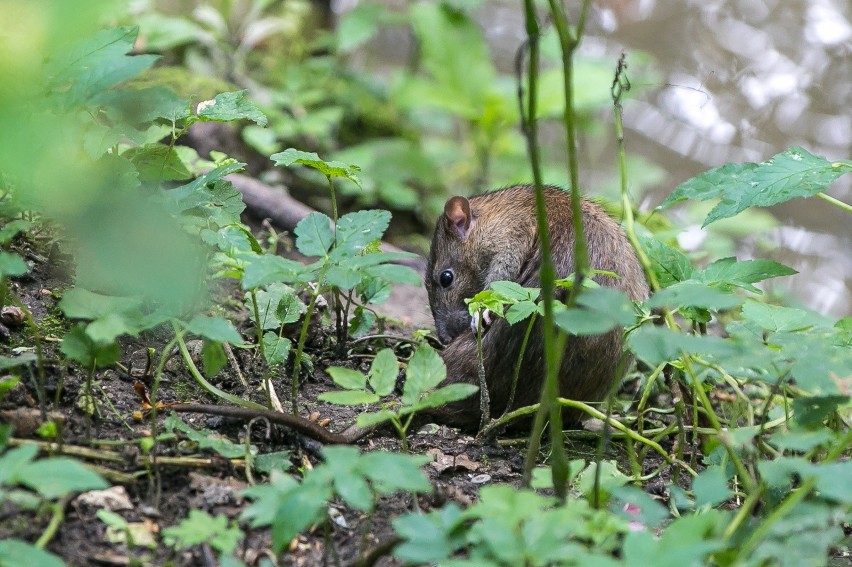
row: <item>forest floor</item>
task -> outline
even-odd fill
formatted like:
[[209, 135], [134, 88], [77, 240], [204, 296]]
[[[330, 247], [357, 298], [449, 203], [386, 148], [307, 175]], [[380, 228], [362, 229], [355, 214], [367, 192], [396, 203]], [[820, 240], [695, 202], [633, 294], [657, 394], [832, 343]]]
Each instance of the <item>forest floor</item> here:
[[[157, 534], [199, 509], [236, 520], [249, 502], [240, 493], [258, 478], [247, 475], [243, 459], [225, 458], [213, 451], [185, 441], [184, 434], [163, 437], [151, 455], [140, 441], [152, 438], [151, 420], [143, 416], [143, 392], [150, 392], [149, 347], [158, 357], [169, 337], [166, 333], [149, 333], [122, 342], [120, 366], [94, 372], [87, 387], [88, 373], [61, 357], [58, 338], [74, 323], [63, 318], [56, 304], [70, 284], [57, 259], [27, 241], [16, 241], [16, 251], [32, 261], [32, 273], [11, 282], [13, 292], [31, 312], [41, 340], [44, 376], [39, 378], [34, 368], [2, 402], [0, 420], [15, 423], [12, 445], [42, 442], [42, 454], [65, 454], [83, 460], [114, 485], [108, 493], [84, 494], [68, 503], [64, 519], [47, 547], [71, 565], [216, 565], [212, 550], [205, 543], [181, 554], [157, 542]], [[393, 539], [392, 519], [418, 506], [424, 511], [453, 501], [464, 507], [476, 501], [479, 488], [496, 482], [520, 485], [527, 440], [505, 437], [484, 441], [452, 429], [431, 424], [410, 436], [410, 452], [434, 457], [424, 468], [435, 490], [415, 503], [409, 494], [382, 497], [371, 517], [334, 502], [330, 534], [317, 527], [292, 540], [285, 562], [293, 565], [352, 564], [365, 554]], [[354, 422], [359, 408], [336, 406], [316, 401], [319, 393], [336, 388], [324, 370], [327, 366], [345, 364], [332, 347], [333, 328], [316, 326], [307, 342], [316, 370], [303, 384], [298, 396], [300, 415], [309, 416], [339, 432]], [[255, 424], [249, 438], [260, 454], [278, 454], [277, 468], [292, 472], [306, 469], [319, 461], [320, 443], [285, 429]], [[399, 286], [382, 310], [391, 320], [384, 334], [405, 337], [431, 323], [424, 289]], [[214, 378], [216, 387], [240, 396], [261, 399], [263, 366], [251, 350], [234, 348], [230, 365]], [[163, 403], [212, 402], [191, 378], [179, 354], [166, 363], [157, 399]], [[0, 539], [12, 537], [34, 542], [45, 529], [50, 515], [20, 514], [8, 501], [0, 506]], [[240, 444], [245, 442], [247, 424], [238, 420], [200, 414], [179, 414], [185, 423]], [[599, 440], [591, 431], [567, 433], [569, 457], [593, 460]], [[269, 530], [250, 531], [238, 555], [250, 566], [269, 551]], [[0, 350], [6, 355], [35, 347], [34, 335], [26, 326], [11, 328]], [[95, 516], [102, 507], [121, 515], [133, 528], [134, 547]], [[389, 431], [379, 431], [357, 444], [364, 451], [400, 451], [400, 441]], [[227, 303], [227, 314], [246, 338], [252, 336], [253, 326], [236, 292]], [[61, 425], [58, 445], [47, 445], [34, 431], [43, 421], [42, 407]], [[348, 364], [358, 367], [362, 355], [374, 353], [377, 342], [363, 341], [348, 350]], [[667, 468], [644, 488], [660, 496], [671, 479]], [[289, 376], [272, 378], [285, 407], [289, 407]], [[622, 444], [610, 443], [605, 457], [625, 461]], [[660, 467], [659, 459], [650, 455], [642, 465], [645, 473]], [[159, 433], [171, 412], [159, 411]], [[385, 555], [377, 565], [396, 564]]]

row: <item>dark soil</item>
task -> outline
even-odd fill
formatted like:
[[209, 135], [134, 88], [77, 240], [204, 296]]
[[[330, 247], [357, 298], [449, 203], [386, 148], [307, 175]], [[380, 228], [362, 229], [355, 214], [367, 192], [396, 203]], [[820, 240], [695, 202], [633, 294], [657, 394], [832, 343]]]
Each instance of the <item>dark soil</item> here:
[[[166, 332], [152, 332], [122, 343], [121, 366], [95, 372], [88, 387], [86, 371], [66, 362], [59, 352], [59, 338], [73, 323], [62, 318], [56, 303], [69, 282], [62, 272], [63, 260], [29, 241], [18, 241], [14, 249], [32, 262], [32, 273], [11, 283], [12, 291], [33, 315], [43, 353], [43, 378], [34, 367], [21, 375], [22, 383], [2, 401], [2, 420], [16, 423], [13, 445], [41, 439], [34, 432], [46, 410], [61, 420], [61, 448], [45, 446], [42, 454], [66, 452], [93, 467], [128, 498], [125, 503], [77, 498], [67, 503], [64, 520], [47, 547], [71, 565], [216, 565], [215, 555], [206, 544], [185, 552], [175, 552], [157, 539], [159, 532], [187, 517], [192, 509], [236, 519], [247, 504], [240, 491], [250, 483], [239, 460], [231, 461], [187, 443], [169, 440], [157, 444], [152, 458], [140, 448], [139, 440], [151, 437], [152, 422], [143, 416], [143, 401], [138, 391], [150, 393], [151, 384], [144, 372], [147, 348], [153, 348], [157, 357], [169, 338]], [[476, 501], [479, 487], [495, 483], [520, 484], [526, 445], [523, 438], [514, 440], [505, 436], [485, 442], [454, 430], [435, 426], [410, 436], [412, 453], [433, 455], [437, 461], [424, 467], [436, 491], [420, 499], [419, 508], [427, 510], [453, 501], [464, 507]], [[298, 565], [349, 564], [394, 539], [390, 520], [415, 508], [410, 494], [383, 497], [371, 519], [339, 502], [332, 503], [340, 518], [329, 524], [330, 546], [322, 526], [306, 532], [292, 542], [282, 564]], [[348, 351], [348, 360], [334, 359], [333, 328], [316, 326], [308, 344], [316, 369], [299, 390], [300, 415], [313, 416], [332, 430], [341, 431], [354, 422], [359, 410], [317, 402], [317, 394], [335, 387], [324, 371], [329, 364], [363, 364], [370, 354], [385, 346], [399, 346], [399, 355], [406, 356], [405, 343], [391, 340], [360, 341]], [[262, 423], [251, 426], [251, 441], [261, 453], [288, 451], [291, 474], [318, 462], [321, 443], [281, 427], [266, 428]], [[423, 289], [399, 287], [383, 310], [393, 319], [383, 334], [410, 337], [413, 330], [428, 324], [428, 307]], [[242, 386], [233, 362], [213, 380], [217, 386], [228, 392], [261, 400], [263, 367], [250, 350], [234, 348], [234, 361], [250, 387]], [[158, 397], [159, 401], [215, 403], [196, 386], [178, 355], [167, 363]], [[48, 526], [49, 514], [26, 512], [7, 502], [0, 506], [0, 539], [12, 537], [34, 542]], [[217, 416], [181, 413], [181, 419], [195, 427], [211, 430], [236, 442], [244, 441], [247, 423]], [[248, 536], [237, 554], [250, 566], [269, 554], [270, 533], [244, 527]], [[133, 524], [137, 545], [129, 547], [121, 534], [114, 534], [95, 514], [106, 506]], [[569, 458], [594, 459], [598, 436], [585, 430], [569, 437]], [[0, 348], [4, 356], [11, 356], [14, 349], [36, 347], [35, 333], [28, 326], [13, 327]], [[357, 443], [363, 451], [400, 451], [400, 441], [388, 431], [380, 431]], [[228, 315], [249, 340], [253, 337], [249, 320], [236, 301], [223, 301]], [[285, 408], [289, 408], [289, 374], [272, 380]], [[645, 488], [658, 493], [671, 480], [667, 469]], [[613, 443], [608, 446], [607, 457], [623, 460], [623, 444]], [[660, 466], [658, 458], [649, 454], [642, 466], [646, 475]], [[91, 388], [95, 411], [86, 413], [86, 393]], [[386, 552], [377, 565], [396, 565]], [[158, 425], [160, 433], [168, 409], [159, 410]], [[151, 537], [151, 546], [145, 546], [145, 536]]]

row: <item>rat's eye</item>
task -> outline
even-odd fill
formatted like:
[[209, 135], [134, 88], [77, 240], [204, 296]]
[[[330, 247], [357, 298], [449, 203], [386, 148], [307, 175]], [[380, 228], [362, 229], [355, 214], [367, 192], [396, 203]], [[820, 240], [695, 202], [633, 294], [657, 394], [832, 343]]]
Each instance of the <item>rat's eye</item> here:
[[440, 274], [439, 278], [439, 282], [442, 287], [446, 288], [451, 285], [454, 280], [454, 272], [451, 270], [445, 270]]

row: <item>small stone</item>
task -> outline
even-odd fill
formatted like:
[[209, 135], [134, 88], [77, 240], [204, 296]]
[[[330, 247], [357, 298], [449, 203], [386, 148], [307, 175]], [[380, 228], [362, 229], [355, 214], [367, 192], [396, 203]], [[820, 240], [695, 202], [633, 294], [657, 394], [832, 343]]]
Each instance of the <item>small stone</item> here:
[[1, 322], [8, 327], [17, 327], [23, 325], [26, 321], [26, 314], [19, 306], [4, 306], [0, 312], [0, 322]]
[[481, 474], [475, 476], [471, 478], [471, 482], [474, 484], [483, 484], [488, 482], [491, 480], [491, 476], [487, 474]]

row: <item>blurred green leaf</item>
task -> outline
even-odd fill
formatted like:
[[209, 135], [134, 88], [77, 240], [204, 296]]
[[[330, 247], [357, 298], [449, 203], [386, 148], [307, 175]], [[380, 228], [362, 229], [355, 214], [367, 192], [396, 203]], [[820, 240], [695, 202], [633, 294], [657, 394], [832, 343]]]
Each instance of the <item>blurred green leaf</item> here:
[[212, 101], [204, 101], [198, 104], [197, 116], [202, 121], [230, 122], [242, 119], [249, 119], [261, 126], [266, 126], [268, 122], [266, 117], [253, 103], [248, 100], [248, 94], [246, 90], [237, 91], [218, 94]]

